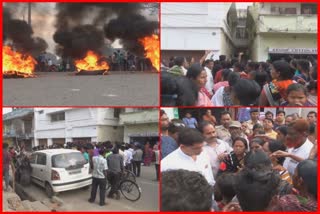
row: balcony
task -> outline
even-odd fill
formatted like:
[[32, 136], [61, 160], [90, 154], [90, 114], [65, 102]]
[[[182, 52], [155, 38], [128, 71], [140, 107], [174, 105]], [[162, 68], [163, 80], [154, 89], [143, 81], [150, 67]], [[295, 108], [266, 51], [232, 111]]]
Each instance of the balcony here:
[[271, 15], [261, 15], [259, 16], [258, 27], [258, 32], [271, 33], [306, 33], [313, 34], [317, 33], [317, 16], [315, 15], [282, 15], [273, 15], [269, 14]]
[[8, 130], [10, 131], [6, 131], [3, 133], [3, 137], [8, 138], [14, 138], [25, 139], [29, 139], [34, 138], [34, 134], [33, 131], [30, 133], [18, 133], [14, 130]]
[[157, 110], [146, 110], [139, 112], [121, 113], [120, 115], [120, 119], [119, 123], [120, 125], [133, 124], [137, 124], [154, 123], [158, 123], [159, 119], [159, 111]]

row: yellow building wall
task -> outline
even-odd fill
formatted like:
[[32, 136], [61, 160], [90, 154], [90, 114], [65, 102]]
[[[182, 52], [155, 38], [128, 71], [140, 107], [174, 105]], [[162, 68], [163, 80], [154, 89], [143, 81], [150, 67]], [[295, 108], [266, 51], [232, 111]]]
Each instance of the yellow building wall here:
[[283, 32], [285, 31], [290, 32], [309, 33], [307, 32], [316, 33], [317, 31], [317, 19], [316, 15], [308, 16], [286, 15], [270, 15], [266, 16], [260, 16], [259, 19], [259, 31], [262, 32], [268, 32], [270, 28], [273, 31], [278, 31]]
[[252, 52], [252, 60], [257, 61], [264, 61], [268, 59], [268, 49], [271, 48], [317, 48], [317, 35], [315, 34], [261, 34], [255, 38], [255, 41], [253, 45]]
[[115, 128], [112, 126], [99, 126], [97, 129], [97, 142], [102, 142], [107, 141], [116, 142], [114, 141], [122, 142], [123, 138], [123, 127], [119, 126], [115, 126]]
[[[158, 133], [159, 131], [158, 127], [158, 123], [151, 123], [147, 124], [138, 124], [126, 125], [124, 131], [124, 142], [129, 143], [130, 137], [130, 135], [134, 134], [138, 134], [142, 136], [150, 136], [150, 134], [153, 134]], [[153, 136], [155, 135], [152, 135]]]

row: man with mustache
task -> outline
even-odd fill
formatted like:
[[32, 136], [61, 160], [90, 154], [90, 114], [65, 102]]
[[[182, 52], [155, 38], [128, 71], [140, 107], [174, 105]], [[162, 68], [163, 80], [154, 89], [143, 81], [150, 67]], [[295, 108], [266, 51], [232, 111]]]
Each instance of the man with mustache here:
[[171, 153], [161, 160], [160, 168], [162, 172], [170, 170], [183, 169], [191, 171], [196, 171], [203, 175], [211, 186], [214, 186], [215, 182], [211, 168], [209, 158], [205, 152], [203, 152], [204, 138], [198, 130], [191, 128], [184, 128], [179, 134], [178, 138], [179, 146], [176, 150]]
[[284, 157], [286, 158], [283, 165], [289, 172], [291, 176], [293, 175], [296, 167], [297, 167], [298, 163], [308, 158], [313, 145], [307, 138], [308, 134], [309, 124], [307, 120], [303, 119], [299, 119], [289, 124], [285, 141], [286, 146], [289, 148], [287, 152], [279, 150], [270, 155], [277, 157]]
[[220, 161], [222, 161], [232, 150], [228, 143], [217, 138], [217, 135], [216, 130], [213, 124], [207, 121], [203, 121], [199, 126], [199, 130], [202, 134], [205, 139], [206, 144], [203, 148], [204, 151], [208, 154], [210, 161], [210, 163], [214, 177], [216, 177], [217, 173], [219, 169]]

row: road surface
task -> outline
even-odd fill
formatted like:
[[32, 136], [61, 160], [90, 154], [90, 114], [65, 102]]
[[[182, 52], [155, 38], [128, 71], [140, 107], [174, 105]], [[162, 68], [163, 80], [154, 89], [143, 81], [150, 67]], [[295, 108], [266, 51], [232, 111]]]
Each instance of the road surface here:
[[159, 102], [159, 73], [136, 72], [134, 73], [126, 72], [112, 72], [108, 75], [88, 76], [75, 76], [74, 73], [66, 72], [44, 72], [36, 74], [37, 78], [13, 79], [3, 79], [3, 105], [6, 106], [158, 106]]
[[[92, 204], [88, 202], [90, 195], [91, 187], [87, 190], [83, 189], [73, 190], [59, 193], [57, 196], [62, 199], [65, 205], [66, 211], [159, 211], [159, 187], [158, 182], [154, 181], [155, 177], [155, 168], [153, 164], [152, 166], [146, 167], [142, 166], [141, 170], [141, 177], [137, 178], [137, 182], [142, 190], [142, 194], [140, 199], [135, 202], [131, 202], [125, 199], [122, 195], [120, 200], [106, 198], [107, 205], [103, 206], [99, 206], [99, 190], [97, 194], [96, 202]], [[47, 200], [44, 188], [31, 184], [30, 186], [24, 187], [24, 191], [25, 191], [35, 199], [40, 201]]]

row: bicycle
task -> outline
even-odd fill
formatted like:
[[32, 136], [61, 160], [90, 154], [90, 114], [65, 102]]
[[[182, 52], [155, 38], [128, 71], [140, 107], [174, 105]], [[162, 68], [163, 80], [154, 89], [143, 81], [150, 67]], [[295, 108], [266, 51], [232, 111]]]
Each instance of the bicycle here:
[[136, 182], [136, 175], [132, 172], [130, 170], [126, 170], [126, 168], [123, 172], [124, 179], [127, 180], [131, 180], [135, 182]]
[[[118, 188], [123, 196], [128, 200], [134, 202], [140, 199], [142, 191], [138, 184], [134, 181], [136, 180], [135, 175], [131, 172], [127, 170], [123, 170], [125, 171], [121, 174], [119, 185], [119, 188]], [[111, 185], [108, 181], [108, 179], [107, 178], [106, 192], [110, 191], [111, 187]]]

